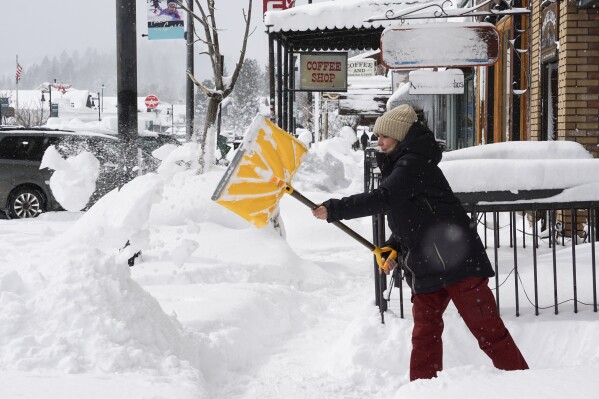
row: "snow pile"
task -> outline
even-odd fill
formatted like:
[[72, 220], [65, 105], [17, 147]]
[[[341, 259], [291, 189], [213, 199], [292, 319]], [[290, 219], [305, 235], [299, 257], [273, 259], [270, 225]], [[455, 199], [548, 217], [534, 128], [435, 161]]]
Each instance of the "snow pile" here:
[[[191, 279], [195, 282], [215, 282], [249, 281], [274, 282], [298, 286], [303, 289], [312, 290], [324, 284], [319, 279], [321, 271], [309, 262], [303, 262], [296, 254], [289, 250], [289, 246], [272, 227], [257, 229], [244, 219], [213, 201], [211, 197], [225, 171], [225, 167], [217, 166], [206, 173], [198, 175], [192, 165], [197, 159], [197, 146], [186, 144], [172, 151], [159, 169], [159, 173], [164, 179], [165, 183], [163, 192], [159, 202], [152, 207], [149, 219], [153, 228], [169, 232], [163, 235], [153, 234], [144, 252], [144, 260], [166, 261], [182, 267], [184, 262], [180, 261], [181, 254], [191, 253], [197, 248], [201, 252], [215, 257], [215, 261], [202, 266], [196, 270], [190, 271], [189, 266], [184, 270], [180, 270], [170, 277], [177, 281], [183, 273], [185, 281]], [[256, 253], [253, 249], [258, 241], [264, 250]], [[251, 258], [242, 256], [246, 253], [253, 253]], [[235, 242], [228, 238], [235, 236]], [[210, 247], [206, 246], [205, 242], [210, 242]]]
[[84, 151], [77, 155], [64, 160], [54, 146], [50, 146], [45, 152], [40, 165], [40, 169], [47, 168], [51, 169], [55, 171], [50, 178], [50, 187], [54, 196], [64, 209], [71, 211], [78, 211], [83, 209], [87, 204], [96, 187], [96, 181], [99, 175], [100, 167], [99, 161], [89, 151]]
[[313, 136], [311, 132], [307, 129], [297, 128], [296, 131], [298, 140], [305, 144], [306, 147], [309, 148], [313, 140]]
[[349, 126], [344, 126], [340, 129], [339, 136], [350, 143], [350, 145], [354, 143], [357, 139], [356, 132]]
[[19, 268], [1, 270], [0, 281], [2, 291], [0, 298], [0, 367], [4, 369], [29, 370], [54, 369], [69, 373], [97, 372], [110, 373], [134, 372], [162, 376], [175, 375], [200, 382], [199, 359], [188, 335], [174, 318], [164, 313], [157, 301], [132, 280], [127, 260], [135, 249], [145, 246], [147, 239], [147, 222], [152, 205], [160, 200], [163, 181], [159, 175], [151, 174], [136, 178], [119, 191], [115, 190], [103, 197], [68, 230], [47, 243], [31, 247], [26, 255], [21, 252], [9, 253], [10, 264]]
[[1, 297], [2, 306], [0, 310], [0, 364], [3, 369], [33, 370], [40, 369], [56, 369], [68, 373], [94, 371], [116, 373], [136, 371], [164, 375], [184, 373], [198, 377], [190, 365], [197, 365], [198, 360], [176, 321], [164, 313], [157, 302], [130, 278], [128, 266], [113, 255], [108, 255], [88, 245], [55, 251], [52, 259], [47, 257], [50, 248], [44, 246], [44, 252], [30, 256], [28, 260], [19, 262], [19, 270], [0, 275], [0, 286], [11, 286], [11, 292], [4, 290]]
[[[0, 367], [9, 370], [58, 370], [68, 373], [84, 373], [89, 372], [116, 373], [131, 372], [160, 376], [175, 376], [186, 381], [195, 381], [196, 393], [204, 391], [197, 346], [175, 318], [164, 313], [157, 301], [132, 280], [127, 260], [138, 250], [147, 246], [149, 233], [147, 223], [152, 205], [161, 200], [164, 178], [170, 177], [166, 172], [164, 177], [154, 174], [138, 177], [119, 190], [114, 190], [102, 198], [68, 230], [48, 243], [32, 247], [27, 251], [9, 253], [9, 264], [19, 266], [0, 269]], [[47, 153], [43, 165], [55, 168], [57, 194], [75, 181], [73, 169], [89, 170], [95, 159], [82, 154], [64, 161], [55, 150]], [[197, 243], [191, 241], [168, 255], [181, 265], [197, 247]]]
[[294, 179], [294, 184], [299, 183], [298, 187], [308, 190], [324, 191], [329, 193], [353, 187], [360, 191], [359, 185], [352, 185], [356, 178], [362, 176], [361, 161], [363, 158], [363, 151], [353, 151], [352, 145], [355, 140], [355, 133], [353, 133], [353, 129], [349, 128], [353, 134], [353, 141], [342, 137], [335, 137], [318, 143], [306, 154], [302, 163]]
[[[563, 141], [557, 142], [515, 142], [490, 144], [462, 149], [445, 153], [440, 166], [452, 188], [456, 192], [514, 191], [523, 190], [563, 189], [592, 184], [599, 184], [599, 160], [595, 159], [578, 143]], [[590, 200], [599, 199], [599, 193], [591, 197], [580, 197], [579, 200]]]
[[458, 150], [443, 153], [443, 162], [448, 161], [474, 159], [502, 159], [506, 160], [511, 159], [593, 159], [592, 155], [586, 150], [582, 144], [571, 141], [520, 141], [518, 142], [507, 142], [497, 143], [465, 148]]

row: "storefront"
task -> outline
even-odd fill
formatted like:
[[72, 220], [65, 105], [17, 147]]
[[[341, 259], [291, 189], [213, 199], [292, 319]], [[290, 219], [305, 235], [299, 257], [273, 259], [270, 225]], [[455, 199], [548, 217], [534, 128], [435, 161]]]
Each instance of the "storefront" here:
[[[404, 102], [414, 107], [421, 121], [433, 131], [437, 139], [445, 142], [447, 150], [454, 150], [476, 145], [474, 123], [476, 114], [474, 68], [460, 68], [460, 78], [456, 83], [449, 79], [449, 87], [444, 88], [440, 86], [426, 90], [413, 90], [414, 81], [410, 79], [410, 71], [393, 71], [393, 82], [394, 93], [388, 104], [388, 108], [393, 108]], [[444, 73], [443, 69], [437, 72]]]

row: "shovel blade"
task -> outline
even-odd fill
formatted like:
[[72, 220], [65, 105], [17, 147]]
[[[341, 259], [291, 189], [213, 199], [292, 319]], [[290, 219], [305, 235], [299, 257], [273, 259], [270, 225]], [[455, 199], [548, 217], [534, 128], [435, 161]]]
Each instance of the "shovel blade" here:
[[263, 116], [257, 115], [245, 134], [244, 140], [215, 190], [212, 200], [232, 211], [258, 227], [265, 227], [278, 206], [278, 202], [285, 192], [286, 187], [291, 185], [291, 181], [308, 149], [304, 144]]

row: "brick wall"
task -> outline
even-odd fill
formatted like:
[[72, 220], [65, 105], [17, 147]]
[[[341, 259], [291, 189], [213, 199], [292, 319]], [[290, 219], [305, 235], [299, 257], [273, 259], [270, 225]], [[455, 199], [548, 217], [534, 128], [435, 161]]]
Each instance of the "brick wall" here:
[[[595, 8], [578, 10], [574, 2], [562, 1], [559, 8], [558, 94], [558, 118], [557, 135], [559, 140], [569, 140], [579, 142], [596, 157], [599, 157], [599, 86], [599, 9]], [[540, 7], [538, 3], [533, 6], [532, 21], [532, 51], [531, 74], [532, 78], [531, 93], [531, 139], [536, 140], [541, 138], [541, 109], [540, 62]]]
[[541, 75], [540, 58], [541, 18], [541, 13], [540, 1], [532, 2], [531, 24], [529, 32], [530, 38], [531, 60], [530, 99], [530, 132], [529, 139], [535, 141], [541, 140], [541, 116], [542, 111], [541, 102]]
[[573, 2], [561, 2], [560, 7], [560, 34], [564, 32], [560, 39], [559, 70], [559, 110], [558, 135], [559, 139], [571, 140], [581, 143], [597, 158], [599, 153], [599, 95], [599, 9], [578, 10]]

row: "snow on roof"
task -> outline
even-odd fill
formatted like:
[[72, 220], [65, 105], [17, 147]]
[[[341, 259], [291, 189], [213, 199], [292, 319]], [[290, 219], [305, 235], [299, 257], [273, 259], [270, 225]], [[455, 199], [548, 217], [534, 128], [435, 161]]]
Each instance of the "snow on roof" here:
[[380, 52], [379, 48], [374, 50], [370, 50], [357, 55], [352, 57], [348, 58], [348, 60], [360, 60], [370, 58], [375, 55], [378, 56]]
[[[372, 77], [348, 77], [348, 88], [347, 92], [341, 94], [340, 103], [340, 108], [349, 110], [353, 113], [365, 115], [379, 115], [383, 113], [386, 100], [391, 94], [391, 80], [390, 76], [387, 77], [379, 75]], [[384, 102], [378, 101], [374, 98], [385, 99]]]
[[337, 0], [314, 4], [307, 4], [284, 10], [269, 11], [265, 14], [264, 23], [273, 32], [286, 31], [298, 31], [331, 29], [374, 28], [386, 27], [399, 22], [392, 20], [365, 22], [370, 17], [387, 13], [387, 11], [402, 9], [417, 4], [438, 3], [434, 0], [408, 0], [404, 1], [390, 0]]
[[[65, 93], [58, 90], [52, 90], [51, 94], [53, 103], [71, 104], [75, 108], [82, 108], [86, 106], [87, 99], [89, 94], [89, 90], [68, 89]], [[23, 109], [38, 109], [42, 106], [41, 98], [42, 90], [18, 90], [18, 108]], [[17, 95], [16, 90], [6, 90], [4, 92], [9, 99], [10, 105], [12, 107], [16, 107], [16, 101]], [[44, 92], [44, 98], [45, 102], [44, 107], [47, 110], [49, 106], [50, 96], [49, 92]]]
[[389, 74], [389, 76], [377, 75], [378, 76], [366, 77], [348, 77], [348, 92], [365, 94], [383, 92], [388, 95], [392, 94], [391, 93], [391, 78]]

